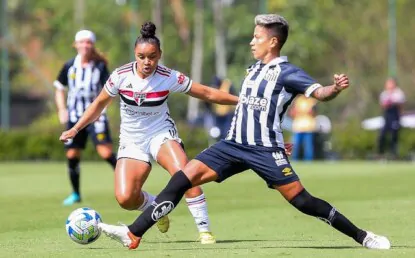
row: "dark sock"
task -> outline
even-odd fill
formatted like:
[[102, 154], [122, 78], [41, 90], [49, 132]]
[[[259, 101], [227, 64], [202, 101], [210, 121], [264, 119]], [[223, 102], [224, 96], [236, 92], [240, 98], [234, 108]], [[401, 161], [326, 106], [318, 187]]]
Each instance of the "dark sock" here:
[[292, 205], [302, 212], [308, 215], [316, 217], [322, 220], [335, 228], [344, 234], [352, 238], [359, 243], [362, 244], [364, 239], [366, 236], [366, 232], [358, 228], [343, 215], [327, 202], [311, 195], [304, 189], [295, 197], [290, 201]]
[[182, 171], [178, 171], [177, 173], [173, 175], [167, 185], [160, 193], [156, 198], [154, 202], [134, 221], [134, 223], [128, 226], [129, 229], [132, 234], [138, 237], [142, 237], [144, 233], [162, 217], [168, 214], [175, 208], [182, 198], [185, 192], [193, 186], [187, 177]]
[[117, 161], [116, 155], [113, 153], [112, 154], [109, 158], [105, 159], [113, 168], [115, 170], [116, 165]]
[[80, 186], [79, 180], [80, 182], [80, 170], [79, 165], [80, 159], [78, 158], [71, 158], [73, 159], [68, 159], [68, 167], [69, 175], [71, 183], [73, 190], [73, 192], [77, 193], [80, 197], [79, 184]]

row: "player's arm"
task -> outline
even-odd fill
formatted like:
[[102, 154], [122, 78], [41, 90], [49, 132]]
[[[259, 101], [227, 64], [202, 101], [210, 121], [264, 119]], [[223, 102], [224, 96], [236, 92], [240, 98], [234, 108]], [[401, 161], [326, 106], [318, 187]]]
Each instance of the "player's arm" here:
[[349, 80], [347, 76], [343, 74], [338, 75], [336, 73], [334, 76], [334, 84], [329, 86], [321, 87], [320, 87], [316, 89], [312, 92], [311, 96], [320, 101], [329, 101], [333, 99], [342, 91], [348, 88], [349, 86]]
[[65, 90], [63, 89], [58, 89], [58, 87], [55, 91], [55, 101], [58, 111], [59, 120], [61, 124], [65, 124], [67, 122], [68, 118], [68, 113], [66, 105], [65, 96]]
[[66, 103], [65, 89], [68, 83], [68, 69], [69, 65], [65, 64], [60, 71], [57, 78], [53, 83], [53, 85], [55, 88], [55, 101], [58, 112], [58, 115], [60, 123], [63, 124], [67, 123], [69, 116], [68, 118], [68, 113]]
[[102, 112], [112, 101], [113, 97], [109, 95], [107, 91], [103, 89], [95, 100], [90, 104], [81, 117], [77, 123], [70, 129], [62, 133], [60, 140], [64, 142], [75, 137], [77, 133], [88, 125], [93, 122], [99, 118]]
[[225, 105], [236, 105], [238, 102], [239, 98], [236, 96], [204, 85], [194, 82], [193, 82], [190, 89], [190, 90], [186, 93], [193, 97], [204, 100], [209, 102], [214, 103]]

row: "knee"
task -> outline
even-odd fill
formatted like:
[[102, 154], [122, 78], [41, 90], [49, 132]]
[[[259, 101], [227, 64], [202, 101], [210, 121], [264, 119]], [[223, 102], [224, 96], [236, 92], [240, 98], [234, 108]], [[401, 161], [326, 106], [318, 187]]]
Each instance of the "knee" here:
[[301, 211], [305, 210], [310, 204], [312, 201], [313, 197], [304, 189], [300, 192], [289, 201], [294, 207]]
[[139, 202], [138, 198], [134, 198], [133, 196], [125, 194], [116, 194], [116, 199], [120, 207], [127, 210], [134, 210], [138, 208], [139, 206]]
[[316, 217], [329, 219], [331, 221], [336, 211], [337, 210], [325, 201], [315, 197], [310, 194], [305, 190], [302, 191], [289, 202], [300, 211], [305, 214]]
[[66, 153], [66, 158], [69, 160], [74, 159], [78, 159], [79, 161], [80, 157], [80, 151], [76, 149], [69, 149]]
[[106, 160], [107, 159], [111, 158], [113, 154], [112, 149], [111, 147], [107, 146], [99, 146], [101, 147], [97, 147], [97, 151], [101, 158]]

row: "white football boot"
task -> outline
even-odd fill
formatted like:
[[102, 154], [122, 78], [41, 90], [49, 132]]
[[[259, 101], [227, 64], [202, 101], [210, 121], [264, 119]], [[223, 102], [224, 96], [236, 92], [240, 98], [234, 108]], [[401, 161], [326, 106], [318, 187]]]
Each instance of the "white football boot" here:
[[390, 249], [391, 247], [390, 241], [384, 236], [380, 236], [373, 233], [369, 231], [366, 231], [367, 235], [363, 241], [362, 245], [367, 248], [370, 249]]
[[130, 249], [135, 249], [139, 246], [141, 239], [140, 237], [136, 237], [131, 233], [126, 225], [114, 226], [116, 225], [109, 225], [104, 223], [100, 223], [99, 222], [98, 227], [101, 231], [105, 233], [105, 235], [114, 240], [120, 243], [124, 246], [129, 248]]

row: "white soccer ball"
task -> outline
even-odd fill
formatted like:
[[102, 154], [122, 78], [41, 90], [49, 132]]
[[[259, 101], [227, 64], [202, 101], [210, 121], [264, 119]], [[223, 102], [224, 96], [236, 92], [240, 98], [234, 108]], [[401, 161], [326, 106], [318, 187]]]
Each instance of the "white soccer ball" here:
[[66, 231], [70, 238], [70, 239], [79, 244], [89, 244], [93, 242], [98, 239], [101, 233], [98, 227], [98, 223], [102, 222], [101, 216], [94, 209], [86, 208], [79, 208], [72, 212], [68, 217], [66, 224]]

